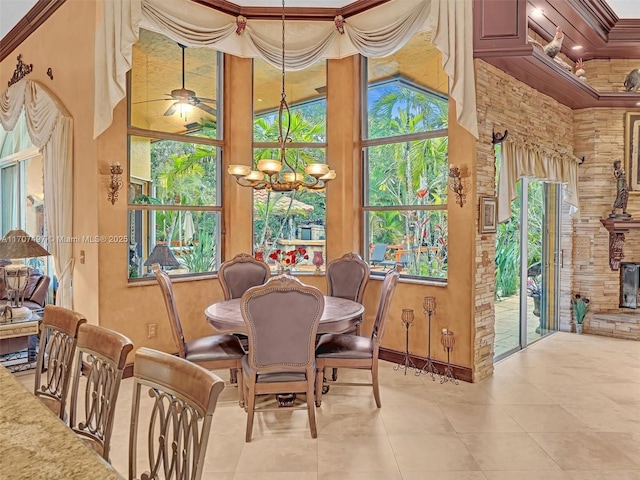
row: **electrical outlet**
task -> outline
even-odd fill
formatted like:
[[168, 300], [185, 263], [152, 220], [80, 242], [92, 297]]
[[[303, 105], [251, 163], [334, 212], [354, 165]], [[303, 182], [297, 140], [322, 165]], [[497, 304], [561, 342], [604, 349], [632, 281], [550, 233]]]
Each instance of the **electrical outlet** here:
[[148, 324], [148, 338], [156, 338], [157, 336], [157, 324], [153, 323], [152, 324]]

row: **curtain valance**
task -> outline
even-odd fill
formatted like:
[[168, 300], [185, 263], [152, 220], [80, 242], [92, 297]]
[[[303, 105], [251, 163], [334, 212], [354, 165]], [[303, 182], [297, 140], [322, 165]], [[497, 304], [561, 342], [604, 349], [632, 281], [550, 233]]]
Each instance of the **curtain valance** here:
[[502, 143], [501, 152], [502, 152], [499, 177], [498, 196], [498, 223], [509, 220], [511, 216], [511, 203], [518, 195], [516, 184], [521, 177], [532, 177], [543, 181], [563, 183], [563, 200], [570, 205], [570, 213], [575, 213], [579, 210], [578, 187], [578, 159], [569, 153], [561, 153], [542, 148], [525, 141], [514, 140], [511, 136]]
[[[449, 78], [450, 95], [456, 102], [457, 119], [462, 126], [478, 138], [472, 44], [472, 7], [470, 1], [444, 0], [394, 0], [378, 7], [346, 19], [337, 16], [334, 22], [318, 21], [288, 21], [286, 28], [286, 68], [293, 70], [306, 68], [322, 58], [342, 58], [358, 53], [370, 57], [386, 56], [398, 50], [418, 31], [434, 29], [433, 43], [443, 53], [443, 67]], [[111, 125], [113, 107], [126, 96], [126, 74], [131, 68], [133, 44], [138, 40], [140, 27], [162, 33], [177, 42], [194, 47], [213, 47], [220, 51], [242, 57], [258, 57], [280, 68], [281, 56], [281, 21], [261, 20], [247, 20], [242, 17], [236, 18], [188, 0], [98, 0], [96, 23], [95, 59], [104, 59], [96, 62], [95, 87], [94, 139]]]
[[0, 123], [5, 131], [10, 131], [14, 129], [24, 108], [27, 130], [32, 143], [42, 151], [44, 170], [44, 196], [46, 230], [49, 239], [48, 248], [54, 259], [55, 270], [58, 277], [58, 289], [56, 293], [56, 304], [68, 308], [72, 308], [72, 274], [74, 263], [71, 243], [56, 240], [64, 237], [69, 238], [73, 235], [72, 227], [73, 209], [73, 119], [61, 103], [47, 88], [36, 82], [22, 79], [4, 91], [0, 97]]

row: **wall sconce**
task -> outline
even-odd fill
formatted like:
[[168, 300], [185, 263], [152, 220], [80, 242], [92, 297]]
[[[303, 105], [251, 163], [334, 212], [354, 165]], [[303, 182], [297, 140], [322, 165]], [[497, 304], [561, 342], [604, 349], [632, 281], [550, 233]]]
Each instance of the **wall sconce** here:
[[463, 207], [466, 199], [466, 195], [463, 191], [463, 186], [461, 178], [461, 173], [459, 168], [452, 165], [450, 166], [449, 175], [450, 181], [449, 186], [456, 196], [456, 203]]
[[118, 198], [118, 192], [122, 187], [122, 178], [123, 170], [119, 162], [114, 163], [116, 164], [112, 164], [110, 168], [111, 176], [108, 195], [108, 200], [114, 205]]

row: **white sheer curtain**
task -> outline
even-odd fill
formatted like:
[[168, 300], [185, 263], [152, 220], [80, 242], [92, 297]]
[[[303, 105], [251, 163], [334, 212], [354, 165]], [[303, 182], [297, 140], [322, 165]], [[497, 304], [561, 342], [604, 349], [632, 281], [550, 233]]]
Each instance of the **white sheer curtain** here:
[[[344, 20], [343, 35], [336, 22], [316, 21], [286, 21], [286, 68], [294, 70], [308, 67], [321, 58], [342, 58], [358, 53], [371, 57], [389, 55], [402, 47], [414, 33], [432, 28], [435, 32], [433, 43], [443, 54], [443, 67], [449, 77], [450, 95], [456, 102], [457, 121], [478, 139], [472, 44], [472, 10], [470, 0], [393, 0], [380, 6]], [[96, 31], [95, 58], [104, 61], [96, 61], [95, 88], [94, 139], [111, 125], [113, 107], [126, 96], [126, 73], [131, 69], [132, 45], [138, 40], [140, 27], [159, 32], [180, 43], [195, 47], [210, 46], [220, 51], [243, 57], [259, 57], [279, 68], [281, 60], [281, 21], [247, 20], [241, 17], [236, 18], [188, 0], [98, 0]]]
[[578, 186], [578, 159], [570, 154], [564, 154], [546, 149], [525, 141], [514, 140], [510, 133], [509, 139], [502, 142], [498, 192], [498, 223], [509, 220], [511, 213], [511, 203], [518, 195], [516, 184], [521, 177], [532, 177], [543, 181], [563, 183], [563, 198], [570, 206], [570, 213], [574, 215], [579, 209]]
[[33, 144], [42, 150], [44, 169], [44, 200], [46, 215], [45, 221], [47, 233], [50, 239], [49, 250], [53, 257], [56, 273], [58, 277], [58, 289], [56, 295], [56, 304], [68, 308], [73, 308], [72, 293], [72, 275], [74, 262], [71, 242], [59, 242], [54, 239], [72, 236], [73, 200], [73, 119], [61, 103], [47, 88], [36, 82], [24, 79], [18, 82], [4, 91], [0, 97], [0, 123], [5, 131], [13, 130], [23, 109], [25, 114], [28, 132]]

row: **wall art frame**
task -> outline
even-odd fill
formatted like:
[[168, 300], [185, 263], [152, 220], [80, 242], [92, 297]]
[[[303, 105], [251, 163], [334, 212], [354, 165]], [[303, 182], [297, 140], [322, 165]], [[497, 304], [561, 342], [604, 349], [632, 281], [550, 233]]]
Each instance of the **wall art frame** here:
[[625, 148], [624, 158], [624, 162], [630, 193], [636, 194], [640, 194], [640, 111], [634, 111], [625, 113], [625, 140], [624, 144]]
[[496, 197], [492, 196], [484, 196], [480, 198], [479, 215], [479, 233], [483, 234], [490, 233], [497, 233], [497, 204]]

